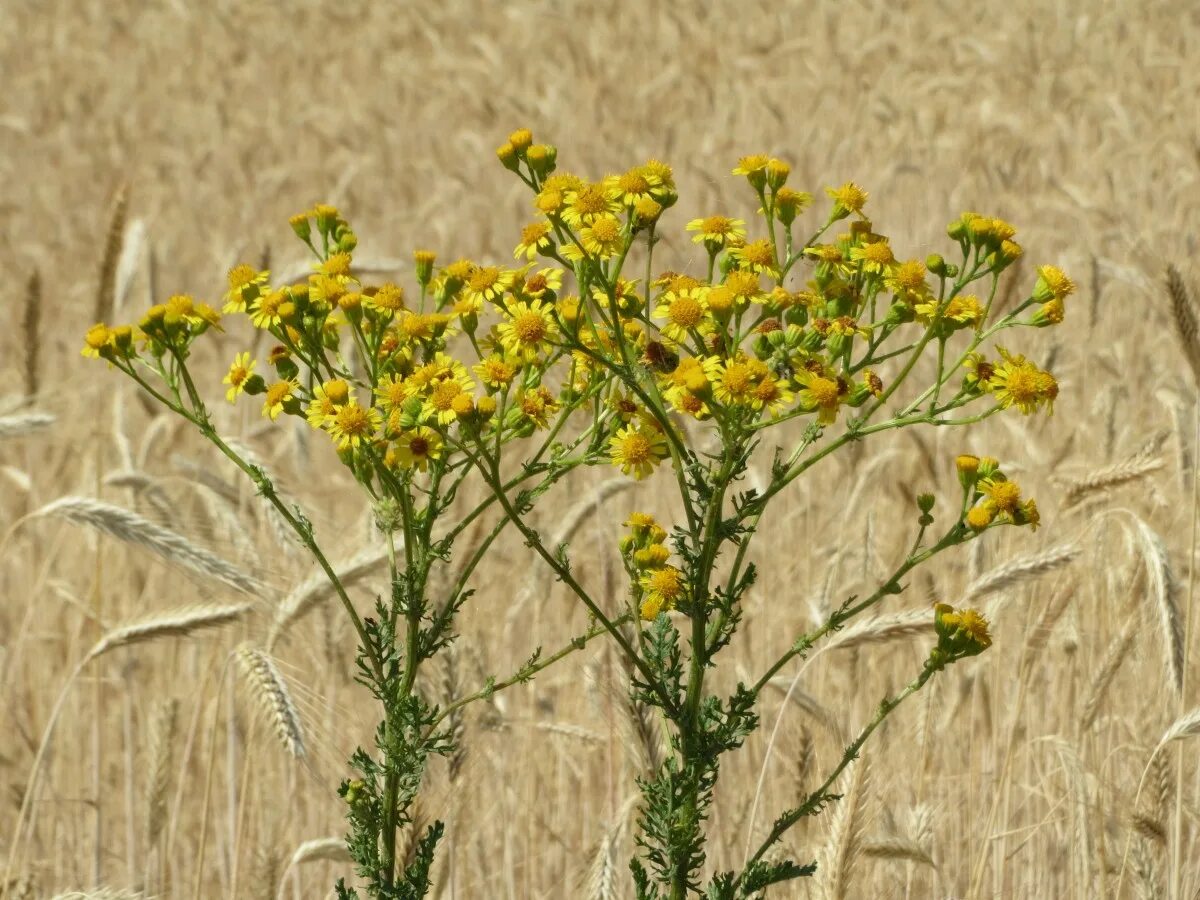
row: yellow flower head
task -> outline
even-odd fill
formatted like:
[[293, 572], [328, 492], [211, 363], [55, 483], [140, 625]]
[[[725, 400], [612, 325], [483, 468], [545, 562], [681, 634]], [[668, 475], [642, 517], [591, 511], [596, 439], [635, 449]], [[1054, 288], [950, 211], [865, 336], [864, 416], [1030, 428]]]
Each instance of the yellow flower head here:
[[496, 354], [492, 354], [482, 359], [473, 369], [482, 384], [490, 390], [501, 390], [511, 384], [516, 375], [518, 367], [508, 360]]
[[652, 569], [641, 576], [638, 582], [644, 593], [644, 597], [641, 611], [642, 619], [653, 620], [665, 609], [673, 609], [678, 601], [684, 597], [686, 592], [686, 584], [682, 571], [673, 566], [663, 566], [660, 568]]
[[276, 328], [282, 324], [282, 315], [284, 304], [289, 302], [289, 296], [285, 290], [274, 290], [257, 298], [250, 307], [250, 313], [252, 324], [257, 328], [263, 329]]
[[243, 392], [246, 384], [253, 372], [256, 362], [250, 358], [249, 352], [241, 352], [236, 355], [227, 375], [223, 378], [223, 383], [230, 385], [226, 393], [226, 398], [229, 403], [235, 403], [237, 396]]
[[1001, 477], [994, 476], [982, 480], [979, 485], [984, 497], [984, 503], [997, 512], [1012, 517], [1021, 504], [1021, 492], [1018, 485]]
[[524, 360], [531, 362], [550, 349], [550, 341], [558, 334], [552, 306], [539, 300], [528, 303], [522, 302], [513, 304], [507, 317], [498, 327], [501, 345], [507, 353]]
[[867, 192], [853, 182], [847, 182], [837, 188], [827, 187], [824, 192], [835, 202], [831, 215], [832, 220], [844, 218], [852, 213], [861, 215], [862, 210], [869, 196]]
[[762, 238], [730, 249], [729, 254], [738, 264], [742, 268], [757, 273], [775, 274], [776, 268], [774, 249], [768, 239]]
[[697, 232], [693, 238], [693, 243], [700, 243], [704, 242], [715, 248], [722, 248], [734, 243], [740, 243], [746, 236], [745, 224], [744, 220], [732, 218], [721, 215], [712, 215], [707, 217], [695, 219], [686, 224], [686, 230]]
[[646, 422], [636, 422], [624, 426], [615, 433], [609, 442], [610, 458], [613, 465], [617, 466], [626, 474], [632, 474], [635, 479], [640, 480], [651, 474], [656, 466], [668, 455], [665, 437], [659, 430]]
[[604, 190], [609, 199], [627, 207], [634, 207], [641, 200], [654, 200], [654, 192], [664, 184], [660, 175], [646, 167], [635, 167], [619, 175], [610, 175], [604, 179]]
[[315, 428], [325, 427], [336, 413], [339, 407], [347, 403], [350, 399], [350, 392], [349, 385], [343, 379], [333, 379], [315, 387], [313, 391], [313, 397], [308, 406], [306, 413], [306, 418], [309, 424]]
[[737, 167], [732, 170], [732, 174], [744, 176], [756, 190], [761, 190], [766, 183], [767, 173], [767, 168], [770, 163], [770, 157], [759, 154], [740, 157]]
[[526, 226], [522, 231], [520, 242], [514, 252], [514, 259], [524, 257], [532, 262], [539, 253], [544, 253], [553, 249], [553, 241], [551, 237], [551, 225], [543, 220]]
[[895, 258], [889, 244], [886, 240], [877, 240], [851, 248], [849, 254], [851, 260], [859, 262], [864, 272], [876, 274], [883, 274], [889, 271], [895, 264]]
[[739, 356], [722, 362], [718, 371], [714, 387], [714, 394], [717, 400], [728, 406], [737, 406], [754, 407], [755, 399], [754, 393], [760, 380], [768, 374], [765, 364], [756, 359]]
[[485, 301], [496, 301], [515, 284], [517, 273], [511, 270], [504, 270], [498, 267], [478, 267], [472, 272], [467, 281], [465, 292], [467, 298], [481, 305]]
[[385, 463], [391, 466], [426, 471], [431, 460], [436, 460], [441, 457], [442, 441], [437, 432], [426, 426], [419, 426], [411, 430], [403, 432], [397, 438], [385, 457]]
[[840, 404], [843, 400], [841, 385], [835, 377], [805, 369], [796, 374], [796, 381], [801, 390], [796, 394], [800, 404], [805, 410], [818, 410], [818, 422], [823, 425], [831, 424], [836, 421]]
[[[624, 244], [624, 235], [621, 223], [616, 216], [609, 213], [604, 213], [594, 216], [589, 224], [583, 226], [580, 230], [580, 242], [587, 253], [599, 259], [609, 259], [619, 254]], [[564, 256], [571, 256], [567, 252], [567, 247], [564, 247]]]
[[108, 343], [112, 332], [106, 325], [99, 323], [89, 328], [85, 335], [85, 344], [81, 355], [90, 358], [98, 358]]
[[545, 429], [549, 427], [549, 418], [561, 408], [553, 396], [545, 387], [540, 385], [534, 389], [522, 391], [517, 398], [517, 404], [523, 415], [533, 423], [536, 428]]
[[1031, 414], [1043, 405], [1051, 406], [1058, 393], [1057, 381], [1050, 374], [1039, 369], [1020, 355], [1013, 355], [1001, 348], [997, 348], [1004, 360], [995, 370], [990, 380], [990, 386], [999, 406], [1004, 409], [1014, 406], [1026, 415]]
[[693, 332], [703, 334], [710, 330], [711, 325], [708, 319], [707, 289], [701, 287], [685, 289], [675, 293], [664, 294], [659, 305], [655, 309], [653, 314], [656, 319], [666, 320], [661, 330], [666, 337], [678, 343], [684, 343]]
[[577, 229], [590, 223], [599, 216], [606, 214], [618, 214], [622, 205], [608, 197], [603, 185], [595, 184], [582, 184], [577, 189], [569, 191], [565, 194], [565, 208], [562, 212], [562, 218], [570, 226]]
[[363, 303], [370, 309], [388, 315], [393, 315], [405, 309], [405, 304], [403, 288], [392, 283], [388, 282], [380, 286], [372, 293], [367, 293], [364, 297]]
[[523, 286], [519, 289], [522, 295], [531, 299], [542, 299], [548, 291], [557, 292], [562, 287], [563, 270], [556, 268], [543, 268], [537, 272], [527, 276]]
[[294, 380], [289, 379], [274, 383], [267, 388], [264, 399], [263, 416], [268, 417], [272, 420], [276, 420], [289, 401], [294, 401], [294, 393], [300, 385]]
[[246, 264], [241, 264], [231, 269], [228, 274], [228, 290], [224, 296], [225, 304], [222, 310], [227, 313], [246, 312], [247, 302], [258, 296], [266, 285], [269, 279], [270, 271], [259, 271]]
[[992, 641], [989, 631], [989, 623], [983, 615], [974, 609], [955, 610], [948, 604], [940, 603], [935, 606], [934, 615], [935, 630], [938, 636], [938, 645], [937, 652], [944, 654], [943, 661], [949, 661], [979, 654], [991, 646]]
[[382, 417], [378, 410], [373, 407], [363, 407], [352, 399], [337, 408], [335, 412], [330, 418], [327, 426], [331, 436], [337, 444], [339, 450], [355, 449], [364, 443], [370, 443], [382, 425]]
[[1061, 301], [1075, 291], [1076, 284], [1060, 269], [1051, 265], [1043, 265], [1038, 268], [1038, 279], [1033, 292], [1033, 298], [1039, 302], [1044, 303], [1053, 299]]

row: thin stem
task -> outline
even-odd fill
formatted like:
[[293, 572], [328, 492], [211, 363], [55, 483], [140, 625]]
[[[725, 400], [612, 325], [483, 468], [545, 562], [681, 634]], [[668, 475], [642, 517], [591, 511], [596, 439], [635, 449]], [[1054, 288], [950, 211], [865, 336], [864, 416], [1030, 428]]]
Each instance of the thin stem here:
[[840, 762], [822, 784], [808, 796], [801, 806], [784, 814], [777, 819], [770, 832], [751, 857], [734, 884], [735, 891], [741, 884], [749, 868], [759, 862], [771, 847], [776, 843], [798, 822], [804, 817], [816, 814], [827, 802], [837, 798], [827, 793], [850, 763], [858, 757], [859, 751], [879, 725], [906, 699], [921, 688], [939, 668], [927, 663], [922, 673], [896, 696], [882, 699], [873, 718], [847, 747]]

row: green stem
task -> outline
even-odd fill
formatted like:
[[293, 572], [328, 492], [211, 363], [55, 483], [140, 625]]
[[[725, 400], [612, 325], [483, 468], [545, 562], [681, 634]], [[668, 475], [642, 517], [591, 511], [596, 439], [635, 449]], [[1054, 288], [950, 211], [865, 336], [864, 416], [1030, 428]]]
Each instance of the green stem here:
[[871, 720], [845, 750], [841, 761], [823, 783], [809, 795], [801, 806], [789, 811], [777, 819], [770, 832], [750, 858], [734, 884], [735, 893], [745, 877], [748, 870], [760, 861], [770, 848], [782, 838], [786, 832], [804, 817], [816, 814], [829, 801], [837, 798], [828, 792], [850, 763], [857, 758], [862, 747], [877, 728], [902, 702], [926, 684], [939, 667], [927, 663], [922, 673], [894, 697], [883, 699]]

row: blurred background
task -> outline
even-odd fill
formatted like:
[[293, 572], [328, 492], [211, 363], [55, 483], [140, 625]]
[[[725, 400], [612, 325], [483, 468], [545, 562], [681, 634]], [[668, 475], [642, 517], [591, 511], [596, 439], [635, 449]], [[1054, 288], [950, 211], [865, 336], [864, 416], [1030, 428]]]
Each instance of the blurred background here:
[[[1186, 740], [1150, 756], [1168, 726], [1197, 704], [1192, 563], [1195, 539], [1197, 229], [1200, 224], [1200, 5], [1160, 2], [674, 3], [143, 3], [7, 0], [0, 7], [0, 206], [6, 324], [0, 337], [0, 853], [18, 897], [105, 884], [165, 896], [323, 897], [349, 868], [332, 844], [301, 846], [343, 833], [336, 786], [349, 751], [373, 729], [374, 711], [352, 678], [351, 637], [334, 607], [320, 604], [273, 648], [309, 735], [306, 762], [289, 759], [222, 670], [238, 643], [263, 644], [275, 607], [314, 574], [303, 559], [281, 549], [249, 488], [190, 430], [143, 404], [123, 378], [79, 357], [82, 334], [110, 305], [118, 322], [175, 292], [219, 301], [227, 268], [242, 261], [290, 272], [307, 265], [286, 217], [317, 202], [336, 203], [360, 237], [356, 261], [410, 280], [413, 248], [505, 265], [532, 210], [526, 189], [497, 163], [493, 150], [518, 126], [559, 147], [559, 168], [595, 178], [657, 157], [673, 165], [682, 198], [665, 223], [667, 263], [682, 269], [702, 263], [682, 227], [691, 217], [718, 212], [753, 219], [755, 197], [730, 170], [745, 153], [770, 153], [792, 164], [791, 185], [814, 193], [852, 178], [872, 192], [867, 212], [903, 258], [950, 250], [944, 225], [967, 209], [1011, 220], [1027, 254], [1010, 278], [1028, 291], [1039, 263], [1059, 264], [1080, 284], [1063, 326], [1023, 337], [1021, 349], [1062, 383], [1054, 418], [998, 416], [970, 435], [923, 431], [856, 446], [788, 495], [756, 546], [764, 576], [751, 599], [729, 679], [754, 673], [832, 605], [873, 585], [903, 557], [915, 493], [952, 488], [955, 452], [998, 455], [1043, 509], [1043, 529], [1017, 531], [929, 567], [884, 613], [972, 596], [994, 616], [995, 648], [941, 678], [875, 736], [841, 838], [827, 816], [796, 831], [789, 848], [801, 858], [826, 858], [839, 839], [851, 846], [843, 879], [788, 886], [771, 897], [1112, 897], [1125, 858], [1124, 897], [1200, 897], [1200, 765]], [[655, 752], [654, 735], [628, 711], [619, 662], [603, 649], [587, 649], [521, 690], [468, 710], [460, 757], [431, 771], [429, 813], [449, 820], [436, 897], [626, 897], [634, 779]], [[762, 708], [764, 730], [728, 763], [711, 825], [714, 869], [739, 865], [747, 842], [831, 766], [882, 695], [911, 679], [928, 650], [926, 636], [900, 632], [792, 666]], [[222, 594], [143, 551], [50, 517], [23, 517], [66, 495], [94, 497], [135, 510], [254, 572], [271, 586], [252, 615], [208, 636], [119, 650], [90, 666], [68, 692], [34, 808], [31, 841], [13, 851], [11, 831], [43, 729], [71, 670], [106, 627]], [[537, 644], [556, 649], [586, 625], [582, 612], [509, 541], [481, 579], [443, 688], [453, 697], [513, 670]], [[307, 509], [332, 557], [348, 561], [370, 540], [366, 511], [329, 449], [218, 402], [218, 380], [245, 335], [226, 334], [206, 346], [213, 407]], [[573, 543], [581, 575], [621, 603], [616, 526], [632, 510], [661, 504], [653, 479], [588, 509], [561, 495], [539, 510], [548, 528], [579, 512]], [[583, 477], [568, 494], [577, 502], [613, 473]], [[376, 570], [355, 587], [365, 604], [382, 583]]]

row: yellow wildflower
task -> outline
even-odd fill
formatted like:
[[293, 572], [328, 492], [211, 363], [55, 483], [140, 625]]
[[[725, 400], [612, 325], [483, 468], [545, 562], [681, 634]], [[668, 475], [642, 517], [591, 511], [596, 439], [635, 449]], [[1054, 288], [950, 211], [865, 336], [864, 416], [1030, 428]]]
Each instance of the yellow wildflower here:
[[231, 269], [228, 274], [228, 290], [224, 296], [225, 304], [222, 310], [227, 313], [245, 312], [247, 306], [247, 301], [257, 296], [267, 284], [270, 275], [269, 271], [259, 271], [248, 265], [242, 264]]
[[638, 581], [644, 593], [641, 614], [643, 619], [653, 620], [664, 610], [673, 609], [677, 602], [686, 594], [686, 584], [682, 571], [673, 566], [665, 566], [645, 572]]
[[540, 221], [526, 226], [522, 231], [520, 242], [514, 252], [514, 258], [519, 258], [523, 256], [530, 261], [534, 260], [539, 253], [545, 253], [553, 248], [553, 241], [551, 237], [551, 227], [548, 222]]
[[844, 218], [852, 213], [861, 215], [862, 210], [869, 196], [867, 192], [853, 182], [847, 182], [837, 188], [827, 187], [824, 191], [835, 202], [830, 218], [834, 220]]
[[804, 369], [797, 373], [795, 379], [801, 390], [796, 394], [800, 404], [805, 410], [818, 410], [818, 422], [823, 425], [831, 424], [836, 421], [840, 405], [843, 399], [839, 382], [836, 378]]
[[746, 237], [745, 221], [720, 215], [712, 215], [707, 217], [695, 219], [687, 223], [686, 230], [698, 232], [693, 238], [694, 243], [707, 243], [715, 248], [725, 247], [735, 242], [739, 242]]
[[502, 347], [509, 353], [527, 361], [533, 361], [542, 353], [547, 352], [550, 348], [550, 340], [558, 333], [553, 314], [553, 307], [537, 299], [529, 303], [522, 302], [513, 305], [508, 316], [498, 327]]
[[667, 321], [660, 330], [666, 337], [678, 343], [684, 343], [693, 332], [702, 334], [710, 330], [707, 320], [707, 290], [703, 288], [692, 288], [673, 293], [664, 294], [660, 303], [653, 312], [654, 318]]
[[776, 268], [774, 251], [769, 240], [765, 238], [747, 243], [740, 247], [734, 247], [729, 250], [729, 255], [743, 268], [756, 273], [762, 273], [775, 274]]
[[641, 200], [654, 200], [655, 189], [664, 185], [661, 176], [653, 170], [646, 167], [635, 167], [619, 175], [610, 175], [604, 179], [604, 189], [607, 198], [627, 207], [634, 207]]
[[888, 242], [884, 239], [870, 242], [851, 248], [849, 254], [851, 260], [859, 262], [863, 271], [868, 273], [881, 274], [888, 272], [895, 265], [895, 258]]
[[385, 464], [426, 471], [430, 461], [439, 459], [441, 455], [442, 441], [436, 431], [426, 426], [420, 426], [401, 433], [385, 457]]
[[226, 398], [229, 403], [235, 403], [238, 395], [242, 393], [248, 380], [252, 375], [256, 362], [250, 358], [249, 352], [241, 352], [236, 355], [227, 374], [222, 382], [230, 386], [226, 393]]
[[267, 388], [264, 399], [263, 416], [268, 417], [272, 420], [276, 420], [286, 405], [293, 400], [293, 396], [299, 385], [295, 380], [289, 379], [274, 383]]
[[638, 422], [626, 425], [617, 431], [609, 441], [610, 458], [613, 465], [617, 466], [626, 474], [632, 474], [635, 479], [640, 480], [652, 473], [656, 465], [666, 458], [668, 452], [665, 437], [658, 429], [645, 422]]
[[336, 442], [339, 450], [355, 449], [365, 442], [369, 442], [381, 428], [382, 418], [378, 410], [373, 407], [362, 408], [353, 398], [338, 408], [327, 424], [330, 434]]

